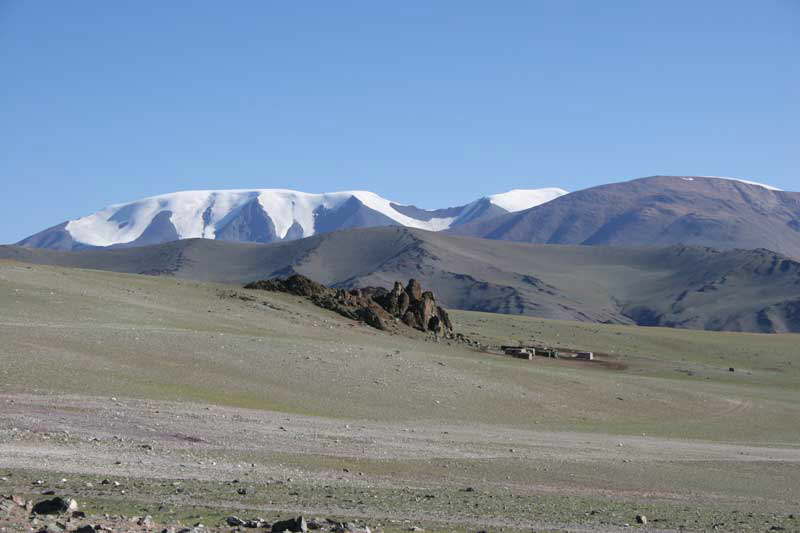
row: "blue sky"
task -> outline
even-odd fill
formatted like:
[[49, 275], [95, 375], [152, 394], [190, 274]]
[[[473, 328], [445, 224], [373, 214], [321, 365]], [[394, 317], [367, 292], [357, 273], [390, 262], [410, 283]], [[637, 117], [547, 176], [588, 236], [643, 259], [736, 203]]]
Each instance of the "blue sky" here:
[[3, 198], [0, 242], [11, 242], [67, 219], [87, 214], [110, 204], [177, 190], [217, 188], [282, 187], [314, 192], [365, 188], [397, 201], [429, 208], [461, 204], [486, 194], [517, 188], [556, 186], [574, 190], [602, 183], [656, 174], [722, 175], [753, 179], [800, 191], [800, 0], [608, 1], [587, 0], [338, 2], [204, 1], [142, 2], [0, 0], [0, 192]]

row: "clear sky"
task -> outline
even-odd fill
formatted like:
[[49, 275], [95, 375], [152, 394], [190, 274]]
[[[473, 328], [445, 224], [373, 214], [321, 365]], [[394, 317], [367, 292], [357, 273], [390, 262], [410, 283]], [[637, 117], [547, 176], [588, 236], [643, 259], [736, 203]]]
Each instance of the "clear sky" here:
[[283, 1], [44, 1], [0, 0], [0, 242], [11, 242], [65, 220], [90, 213], [110, 204], [177, 190], [219, 188], [291, 188], [312, 192], [366, 188], [395, 201], [426, 207], [456, 206], [492, 192], [557, 185], [572, 190], [602, 183], [656, 174], [722, 175], [746, 178], [800, 191], [800, 0], [608, 0], [531, 0]]

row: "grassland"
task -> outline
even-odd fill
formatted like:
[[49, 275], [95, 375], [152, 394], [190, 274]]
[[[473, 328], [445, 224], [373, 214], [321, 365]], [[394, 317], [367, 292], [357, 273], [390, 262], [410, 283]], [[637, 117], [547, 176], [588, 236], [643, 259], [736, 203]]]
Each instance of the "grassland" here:
[[[466, 335], [488, 345], [540, 344], [566, 350], [589, 350], [599, 355], [599, 360], [591, 363], [572, 361], [553, 362], [540, 358], [524, 369], [551, 375], [553, 384], [573, 379], [568, 392], [587, 400], [581, 389], [591, 389], [595, 399], [604, 403], [605, 414], [618, 413], [618, 417], [598, 416], [603, 422], [598, 426], [587, 419], [581, 428], [634, 433], [645, 432], [667, 436], [695, 437], [713, 440], [767, 442], [790, 446], [798, 445], [794, 429], [787, 421], [800, 419], [797, 396], [800, 391], [800, 335], [786, 334], [777, 335], [719, 332], [567, 322], [483, 313], [454, 311], [452, 315]], [[634, 402], [634, 407], [616, 402]], [[507, 360], [499, 359], [497, 364], [508, 364]], [[564, 419], [572, 411], [563, 411]]]
[[[87, 508], [126, 515], [140, 508], [161, 520], [219, 524], [224, 513], [281, 516], [297, 512], [362, 520], [389, 532], [421, 524], [429, 530], [529, 529], [617, 530], [644, 512], [655, 529], [793, 530], [800, 505], [800, 397], [800, 336], [718, 333], [563, 322], [469, 312], [453, 312], [456, 329], [488, 345], [533, 342], [600, 353], [600, 361], [519, 360], [450, 343], [427, 342], [422, 335], [388, 335], [351, 322], [288, 296], [172, 279], [1, 262], [0, 279], [0, 468], [11, 474], [0, 488], [35, 495], [34, 477], [55, 485], [64, 476]], [[112, 475], [130, 485], [125, 495], [84, 485]], [[252, 488], [244, 499], [232, 492], [232, 479], [246, 480]], [[193, 488], [178, 495], [173, 489], [177, 481]]]

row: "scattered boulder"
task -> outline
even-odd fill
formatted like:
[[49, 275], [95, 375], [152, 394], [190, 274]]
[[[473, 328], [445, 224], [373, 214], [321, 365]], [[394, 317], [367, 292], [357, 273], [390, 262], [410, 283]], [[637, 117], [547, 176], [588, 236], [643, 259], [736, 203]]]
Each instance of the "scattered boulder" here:
[[246, 522], [235, 516], [230, 516], [226, 518], [226, 523], [230, 526], [234, 527], [239, 526], [243, 526]]
[[274, 533], [281, 533], [285, 531], [289, 531], [293, 533], [306, 533], [308, 529], [307, 523], [303, 516], [298, 516], [300, 517], [275, 522], [272, 526], [271, 531]]
[[636, 518], [636, 523], [643, 525], [647, 525], [648, 521], [646, 516], [642, 515], [637, 515]]
[[52, 499], [40, 501], [33, 506], [33, 512], [37, 514], [61, 514], [78, 510], [78, 505], [75, 500], [61, 497], [57, 497]]

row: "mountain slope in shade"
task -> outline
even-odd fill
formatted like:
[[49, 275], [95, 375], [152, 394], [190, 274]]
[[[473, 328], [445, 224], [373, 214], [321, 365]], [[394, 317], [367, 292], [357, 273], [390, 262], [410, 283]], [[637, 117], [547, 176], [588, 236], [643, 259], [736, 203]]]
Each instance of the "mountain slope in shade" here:
[[60, 224], [20, 241], [21, 246], [70, 250], [87, 248], [140, 246], [188, 238], [200, 238], [263, 243], [297, 239], [341, 229], [395, 225], [437, 231], [462, 224], [534, 206], [565, 194], [561, 189], [551, 189], [517, 190], [484, 198], [463, 206], [434, 210], [427, 210], [391, 202], [369, 191], [352, 191], [318, 194], [279, 189], [206, 191], [185, 191], [147, 198], [131, 203], [113, 205], [94, 214]]
[[725, 248], [765, 248], [794, 257], [800, 257], [800, 193], [783, 191], [763, 185], [725, 178], [686, 176], [658, 176], [619, 183], [604, 185], [564, 195], [548, 203], [515, 213], [473, 222], [449, 229], [454, 234], [523, 242], [561, 244], [612, 245], [626, 246], [687, 244]]
[[800, 332], [800, 263], [766, 250], [721, 250], [683, 246], [626, 248], [599, 246], [553, 246], [475, 239], [397, 227], [386, 227], [343, 231], [265, 245], [194, 239], [136, 248], [67, 252], [10, 246], [0, 247], [0, 258], [55, 265], [174, 276], [204, 281], [238, 283], [298, 273], [334, 287], [382, 286], [390, 288], [395, 280], [413, 278], [432, 288], [445, 307], [583, 321], [734, 331], [777, 332]]

